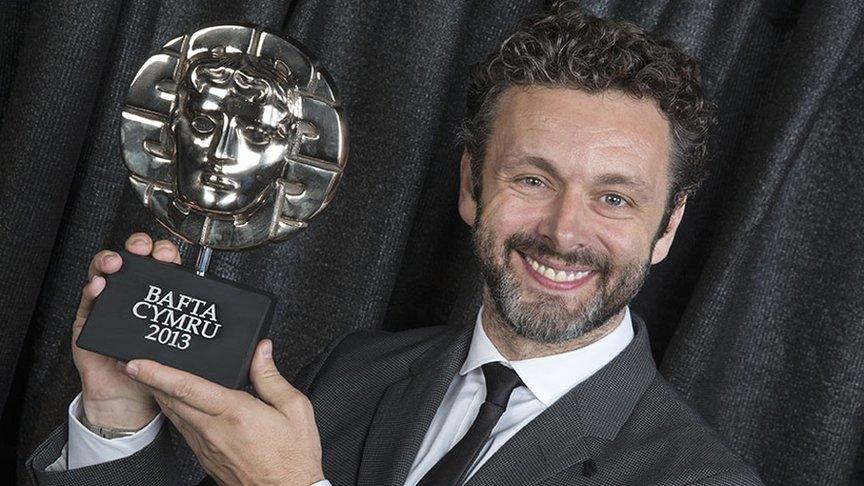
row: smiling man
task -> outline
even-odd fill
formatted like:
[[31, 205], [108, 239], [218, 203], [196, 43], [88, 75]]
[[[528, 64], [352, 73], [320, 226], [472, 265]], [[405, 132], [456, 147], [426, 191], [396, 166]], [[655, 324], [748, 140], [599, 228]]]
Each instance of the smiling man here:
[[[269, 340], [258, 345], [250, 376], [258, 398], [149, 361], [136, 360], [124, 365], [74, 347], [72, 351], [82, 379], [83, 393], [70, 407], [70, 422], [57, 430], [28, 460], [36, 481], [45, 484], [97, 484], [119, 480], [126, 484], [172, 484], [177, 481], [163, 415], [180, 431], [211, 478], [220, 484], [507, 485], [758, 485], [760, 479], [729, 450], [657, 372], [651, 356], [645, 324], [627, 308], [652, 266], [666, 257], [690, 196], [703, 178], [709, 110], [703, 97], [696, 63], [671, 43], [655, 41], [635, 25], [597, 19], [563, 3], [528, 19], [475, 71], [469, 91], [458, 213], [471, 227], [485, 282], [483, 307], [463, 322], [397, 333], [359, 332], [337, 339], [289, 385], [275, 369]], [[73, 333], [73, 340], [105, 282], [103, 276], [117, 271], [123, 263], [114, 251], [95, 256]], [[138, 233], [127, 241], [127, 250], [167, 261], [180, 261], [176, 246]]]
[[471, 171], [472, 156], [468, 151], [463, 158], [460, 212], [464, 220], [475, 227], [476, 246], [486, 283], [485, 327], [500, 351], [510, 359], [532, 358], [579, 348], [620, 327], [628, 304], [643, 282], [650, 265], [661, 261], [667, 254], [684, 209], [687, 193], [670, 195], [669, 157], [670, 141], [669, 125], [653, 99], [635, 99], [620, 91], [610, 90], [594, 94], [551, 84], [544, 85], [511, 86], [502, 93], [482, 166]]

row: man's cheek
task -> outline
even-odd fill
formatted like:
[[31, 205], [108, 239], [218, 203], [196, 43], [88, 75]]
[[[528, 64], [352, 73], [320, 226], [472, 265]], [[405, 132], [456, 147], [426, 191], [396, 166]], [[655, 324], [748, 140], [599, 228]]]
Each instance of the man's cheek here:
[[631, 261], [635, 259], [641, 260], [648, 258], [650, 251], [650, 238], [637, 229], [629, 227], [626, 225], [609, 225], [597, 232], [598, 239], [603, 246], [608, 258], [613, 265]]
[[509, 204], [501, 204], [497, 209], [496, 213], [498, 217], [496, 224], [496, 231], [505, 237], [518, 233], [533, 233], [539, 222], [543, 220], [544, 216], [543, 211], [534, 205], [526, 204], [522, 201], [509, 201]]

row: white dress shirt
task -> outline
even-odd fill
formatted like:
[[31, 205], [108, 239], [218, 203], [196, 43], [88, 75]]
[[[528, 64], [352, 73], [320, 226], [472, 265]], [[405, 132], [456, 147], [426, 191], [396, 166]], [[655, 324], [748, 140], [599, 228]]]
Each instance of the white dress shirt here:
[[[579, 349], [545, 357], [514, 361], [507, 361], [495, 347], [482, 328], [482, 307], [476, 319], [472, 340], [466, 360], [450, 385], [429, 427], [405, 482], [405, 486], [414, 486], [465, 434], [473, 422], [486, 395], [485, 382], [481, 366], [491, 362], [499, 362], [514, 369], [525, 385], [514, 390], [509, 400], [507, 408], [493, 429], [478, 458], [472, 466], [466, 479], [471, 477], [501, 446], [534, 418], [574, 387], [598, 371], [619, 354], [630, 342], [634, 335], [629, 308], [621, 322], [613, 331], [597, 341]], [[47, 470], [59, 471], [77, 468], [126, 457], [139, 451], [155, 439], [163, 419], [162, 413], [143, 429], [129, 437], [107, 440], [93, 433], [80, 424], [80, 393], [69, 407], [69, 439], [60, 456]], [[323, 480], [311, 486], [329, 486], [330, 482]]]
[[480, 366], [492, 362], [500, 362], [514, 370], [526, 386], [513, 390], [505, 411], [496, 424], [478, 457], [466, 476], [466, 481], [508, 440], [533, 419], [570, 390], [606, 365], [628, 345], [634, 335], [629, 309], [619, 325], [611, 332], [597, 341], [579, 349], [545, 357], [514, 361], [507, 361], [495, 347], [482, 327], [482, 307], [476, 320], [471, 344], [465, 362], [453, 380], [429, 427], [405, 482], [405, 486], [413, 486], [465, 435], [475, 419], [486, 396], [485, 379]]
[[129, 456], [141, 450], [153, 441], [157, 435], [165, 416], [160, 413], [147, 425], [142, 429], [130, 436], [115, 439], [106, 439], [92, 432], [81, 423], [83, 409], [80, 392], [68, 407], [68, 440], [66, 446], [62, 449], [60, 457], [45, 469], [52, 471], [62, 471], [114, 460]]

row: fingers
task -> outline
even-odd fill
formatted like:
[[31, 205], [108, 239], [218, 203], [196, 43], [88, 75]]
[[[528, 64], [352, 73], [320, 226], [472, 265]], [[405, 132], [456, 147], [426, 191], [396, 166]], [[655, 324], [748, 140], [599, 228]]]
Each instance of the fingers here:
[[212, 416], [202, 412], [195, 408], [163, 392], [153, 389], [153, 397], [163, 412], [178, 428], [182, 425], [190, 429], [199, 429], [204, 427], [206, 419]]
[[[167, 240], [161, 240], [154, 243], [146, 233], [135, 233], [129, 237], [125, 243], [125, 249], [131, 253], [143, 256], [152, 255], [152, 257], [160, 261], [177, 263], [181, 262], [179, 250], [175, 244]], [[108, 250], [103, 250], [96, 254], [92, 260], [88, 272], [88, 278], [92, 278], [94, 275], [103, 276], [117, 272], [122, 265], [122, 258], [118, 253]]]
[[129, 236], [124, 245], [125, 249], [131, 253], [143, 256], [147, 256], [151, 253], [153, 245], [152, 241], [149, 235], [142, 232], [138, 232]]
[[168, 419], [173, 423], [197, 457], [200, 464], [216, 483], [221, 486], [225, 484], [239, 484], [239, 480], [231, 483], [225, 483], [218, 478], [225, 477], [225, 473], [219, 475], [218, 471], [229, 465], [213, 460], [214, 450], [214, 446], [208, 442], [205, 436], [206, 433], [205, 424], [193, 424], [187, 421], [180, 415], [170, 409], [166, 410], [163, 407], [163, 411]]
[[229, 408], [232, 403], [236, 398], [229, 389], [200, 377], [150, 360], [136, 359], [127, 363], [126, 371], [131, 378], [167, 395], [169, 404], [175, 401], [182, 402], [206, 414], [213, 415], [219, 415]]
[[263, 401], [272, 406], [287, 416], [294, 415], [300, 402], [305, 402], [305, 396], [291, 385], [279, 372], [272, 357], [272, 341], [265, 339], [258, 344], [250, 370], [250, 377], [256, 392]]
[[[76, 317], [76, 325], [83, 325], [82, 319], [86, 319], [93, 306], [95, 300], [105, 288], [106, 284], [104, 277], [119, 271], [122, 265], [122, 258], [116, 251], [104, 250], [96, 254], [90, 263], [88, 270], [88, 283], [84, 286]], [[155, 259], [165, 262], [181, 263], [180, 253], [176, 245], [167, 240], [161, 240], [154, 243], [147, 233], [139, 232], [131, 235], [124, 244], [124, 248], [131, 253], [143, 256], [151, 255]]]
[[[202, 435], [207, 428], [206, 422], [200, 421], [190, 421], [174, 409], [168, 407], [162, 404], [168, 400], [168, 397], [160, 392], [154, 392], [154, 397], [165, 415], [180, 433], [199, 459], [199, 463], [210, 473], [205, 455], [208, 449], [207, 443]], [[201, 415], [201, 412], [195, 412]]]
[[154, 243], [148, 234], [140, 232], [131, 235], [127, 240], [125, 244], [125, 249], [131, 253], [144, 256], [149, 255], [160, 261], [167, 262], [180, 263], [180, 254], [178, 249], [175, 244], [167, 240], [159, 240]]
[[106, 285], [106, 281], [103, 276], [93, 275], [88, 283], [83, 288], [81, 300], [76, 315], [76, 324], [79, 328], [83, 324], [83, 320], [87, 318], [91, 310], [95, 300], [101, 293], [104, 289]]
[[165, 262], [171, 262], [177, 264], [181, 264], [181, 259], [179, 251], [176, 245], [170, 241], [166, 240], [159, 240], [153, 244], [152, 251], [152, 257], [157, 260]]
[[118, 271], [122, 265], [122, 259], [118, 253], [108, 250], [102, 250], [96, 254], [92, 260], [88, 269], [88, 278], [91, 278], [95, 275], [102, 276], [114, 273]]
[[96, 254], [91, 261], [88, 271], [89, 282], [83, 288], [81, 298], [76, 315], [76, 325], [83, 325], [82, 320], [87, 318], [95, 300], [105, 288], [106, 282], [104, 276], [110, 274], [117, 272], [122, 266], [122, 258], [115, 252], [108, 250], [103, 250]]
[[[105, 288], [106, 284], [104, 276], [115, 273], [122, 267], [122, 257], [116, 252], [109, 250], [102, 250], [96, 254], [90, 263], [88, 270], [88, 283], [84, 286], [76, 317], [80, 321], [88, 316], [95, 300]], [[152, 244], [149, 236], [144, 233], [135, 233], [128, 238], [124, 247], [133, 254], [146, 255], [150, 253]]]

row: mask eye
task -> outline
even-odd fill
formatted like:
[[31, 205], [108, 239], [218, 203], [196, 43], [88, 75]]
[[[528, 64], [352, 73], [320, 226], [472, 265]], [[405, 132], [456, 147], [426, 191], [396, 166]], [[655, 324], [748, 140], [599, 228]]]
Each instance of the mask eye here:
[[266, 132], [258, 127], [252, 126], [246, 126], [242, 131], [244, 137], [251, 143], [255, 145], [265, 145], [270, 144], [272, 139], [270, 135]]
[[214, 122], [209, 118], [203, 115], [199, 115], [194, 118], [191, 123], [192, 127], [198, 132], [204, 134], [210, 133], [214, 130], [215, 126]]

